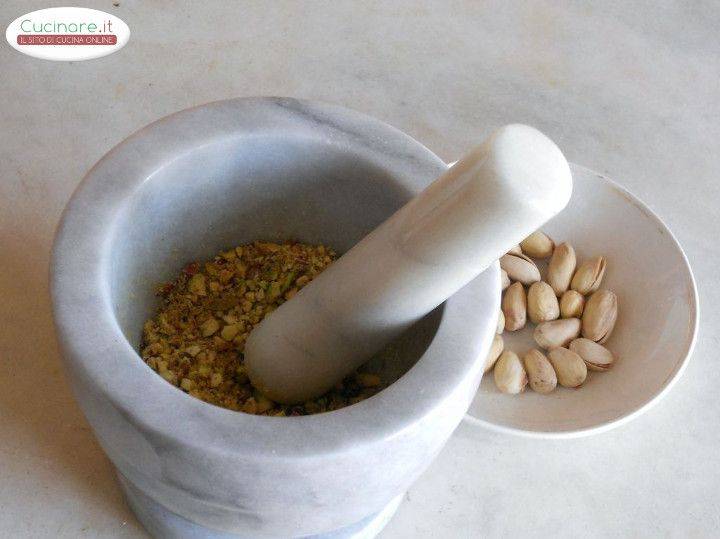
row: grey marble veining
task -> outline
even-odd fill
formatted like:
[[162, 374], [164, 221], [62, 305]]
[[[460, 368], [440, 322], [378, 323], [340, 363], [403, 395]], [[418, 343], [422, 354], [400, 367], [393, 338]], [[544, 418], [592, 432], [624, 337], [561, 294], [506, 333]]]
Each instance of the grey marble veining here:
[[258, 417], [225, 410], [194, 399], [161, 379], [144, 364], [136, 352], [143, 321], [152, 313], [154, 284], [172, 275], [186, 263], [248, 240], [290, 238], [327, 243], [344, 251], [446, 169], [444, 164], [418, 142], [374, 119], [336, 106], [281, 99], [250, 98], [218, 102], [175, 114], [139, 131], [107, 154], [89, 173], [66, 208], [55, 242], [52, 273], [54, 314], [65, 361], [78, 400], [104, 449], [121, 475], [125, 493], [147, 528], [162, 536], [183, 536], [184, 532], [222, 538], [211, 530], [241, 537], [292, 537], [331, 533], [333, 537], [353, 537], [377, 531], [379, 519], [387, 519], [401, 496], [437, 454], [462, 417], [477, 388], [499, 305], [499, 274], [496, 263], [410, 331], [401, 359], [407, 372], [385, 390], [363, 402], [335, 412], [295, 418]]

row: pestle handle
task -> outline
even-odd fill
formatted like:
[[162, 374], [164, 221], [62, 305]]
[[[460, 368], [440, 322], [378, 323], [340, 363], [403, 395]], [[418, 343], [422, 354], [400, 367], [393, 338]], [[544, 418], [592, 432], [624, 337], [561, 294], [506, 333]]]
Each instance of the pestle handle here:
[[405, 330], [464, 286], [506, 252], [564, 208], [572, 193], [572, 179], [567, 161], [553, 141], [532, 127], [514, 124], [499, 129], [325, 270], [295, 296], [269, 315], [250, 335], [245, 347], [245, 361], [252, 384], [278, 403], [298, 403], [319, 396], [362, 364]]

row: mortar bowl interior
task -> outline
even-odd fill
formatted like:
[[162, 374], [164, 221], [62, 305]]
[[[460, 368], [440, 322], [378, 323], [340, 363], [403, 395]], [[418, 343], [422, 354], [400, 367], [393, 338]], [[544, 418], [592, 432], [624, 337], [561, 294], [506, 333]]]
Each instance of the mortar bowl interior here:
[[[153, 316], [159, 304], [155, 291], [160, 283], [174, 279], [188, 262], [207, 260], [222, 250], [257, 240], [276, 241], [292, 240], [330, 246], [340, 254], [350, 248], [413, 196], [407, 188], [397, 184], [388, 172], [356, 155], [332, 150], [320, 142], [263, 137], [253, 141], [230, 139], [198, 148], [166, 164], [140, 185], [121, 212], [112, 235], [107, 275], [113, 311], [124, 336], [135, 350], [139, 349], [143, 323]], [[393, 343], [393, 362], [376, 363], [384, 381], [392, 382], [409, 369], [421, 356], [435, 334], [443, 310], [440, 306]]]

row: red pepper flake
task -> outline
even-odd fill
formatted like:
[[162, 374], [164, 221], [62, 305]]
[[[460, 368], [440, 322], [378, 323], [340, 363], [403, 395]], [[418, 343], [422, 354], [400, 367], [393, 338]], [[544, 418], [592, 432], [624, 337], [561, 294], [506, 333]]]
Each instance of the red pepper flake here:
[[199, 265], [197, 262], [193, 262], [188, 264], [182, 270], [185, 274], [190, 276], [196, 274], [199, 270]]
[[157, 294], [164, 297], [168, 295], [173, 291], [175, 287], [175, 283], [174, 282], [170, 282], [162, 285], [158, 288]]

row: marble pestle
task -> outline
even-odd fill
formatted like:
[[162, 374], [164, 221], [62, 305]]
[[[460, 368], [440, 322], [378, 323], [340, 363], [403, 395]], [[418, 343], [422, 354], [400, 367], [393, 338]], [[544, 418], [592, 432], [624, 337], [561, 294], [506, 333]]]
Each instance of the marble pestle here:
[[298, 403], [319, 396], [358, 367], [414, 323], [455, 293], [506, 252], [564, 208], [572, 193], [572, 180], [568, 163], [556, 145], [539, 131], [529, 126], [514, 124], [500, 128], [347, 252], [295, 296], [272, 313], [251, 333], [245, 347], [245, 361], [252, 384], [273, 400], [284, 403]]

